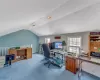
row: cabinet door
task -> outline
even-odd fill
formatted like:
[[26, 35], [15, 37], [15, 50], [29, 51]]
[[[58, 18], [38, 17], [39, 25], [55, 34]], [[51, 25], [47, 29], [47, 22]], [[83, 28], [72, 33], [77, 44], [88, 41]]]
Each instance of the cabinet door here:
[[94, 52], [98, 52], [98, 48], [100, 48], [100, 42], [90, 42], [90, 51]]
[[27, 51], [26, 53], [27, 55], [27, 59], [32, 58], [32, 48], [27, 48], [26, 52]]
[[76, 73], [76, 64], [75, 59], [67, 57], [66, 61], [67, 59], [66, 65], [66, 69], [74, 73]]
[[66, 64], [66, 69], [69, 70], [71, 69], [71, 61], [69, 57], [67, 57]]
[[94, 51], [94, 43], [92, 41], [90, 44], [90, 51]]

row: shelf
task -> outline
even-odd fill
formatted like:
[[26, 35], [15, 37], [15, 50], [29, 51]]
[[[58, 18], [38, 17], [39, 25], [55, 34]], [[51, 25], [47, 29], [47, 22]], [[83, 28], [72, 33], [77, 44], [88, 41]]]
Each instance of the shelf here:
[[100, 38], [89, 38], [92, 39], [100, 39]]
[[89, 42], [94, 42], [99, 43], [100, 41], [91, 41]]
[[[98, 48], [100, 48], [100, 32], [92, 32], [95, 33], [94, 35], [90, 33], [89, 38], [89, 54], [88, 54], [90, 57], [90, 52], [93, 51], [94, 52], [98, 52]], [[96, 46], [96, 50], [95, 48]]]
[[90, 37], [93, 36], [100, 36], [100, 35], [90, 35]]
[[92, 41], [92, 40], [89, 42], [100, 42], [100, 41]]

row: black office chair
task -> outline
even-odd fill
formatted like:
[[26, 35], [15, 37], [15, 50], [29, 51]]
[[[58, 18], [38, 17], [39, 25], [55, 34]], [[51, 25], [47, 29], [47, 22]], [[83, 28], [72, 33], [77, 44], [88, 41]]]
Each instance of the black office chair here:
[[53, 65], [53, 58], [50, 57], [50, 49], [48, 45], [49, 44], [42, 44], [43, 49], [45, 58], [45, 60], [48, 62], [44, 63], [44, 65], [48, 64], [48, 69], [52, 63]]
[[6, 55], [5, 58], [6, 59], [5, 62], [4, 66], [6, 66], [11, 65], [11, 61], [14, 60], [15, 56], [15, 54], [8, 54], [10, 55]]

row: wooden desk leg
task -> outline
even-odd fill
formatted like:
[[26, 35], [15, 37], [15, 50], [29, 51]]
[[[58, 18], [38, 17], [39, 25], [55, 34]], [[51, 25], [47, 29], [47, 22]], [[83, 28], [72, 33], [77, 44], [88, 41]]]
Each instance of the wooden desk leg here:
[[83, 61], [79, 60], [79, 69], [78, 76], [78, 80], [81, 80], [82, 72], [82, 62]]

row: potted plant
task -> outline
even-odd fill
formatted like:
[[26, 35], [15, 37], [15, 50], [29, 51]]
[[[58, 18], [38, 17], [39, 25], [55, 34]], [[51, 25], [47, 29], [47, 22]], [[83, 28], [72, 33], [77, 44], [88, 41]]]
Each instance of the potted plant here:
[[65, 51], [66, 43], [65, 41], [62, 41], [62, 46], [64, 51]]

